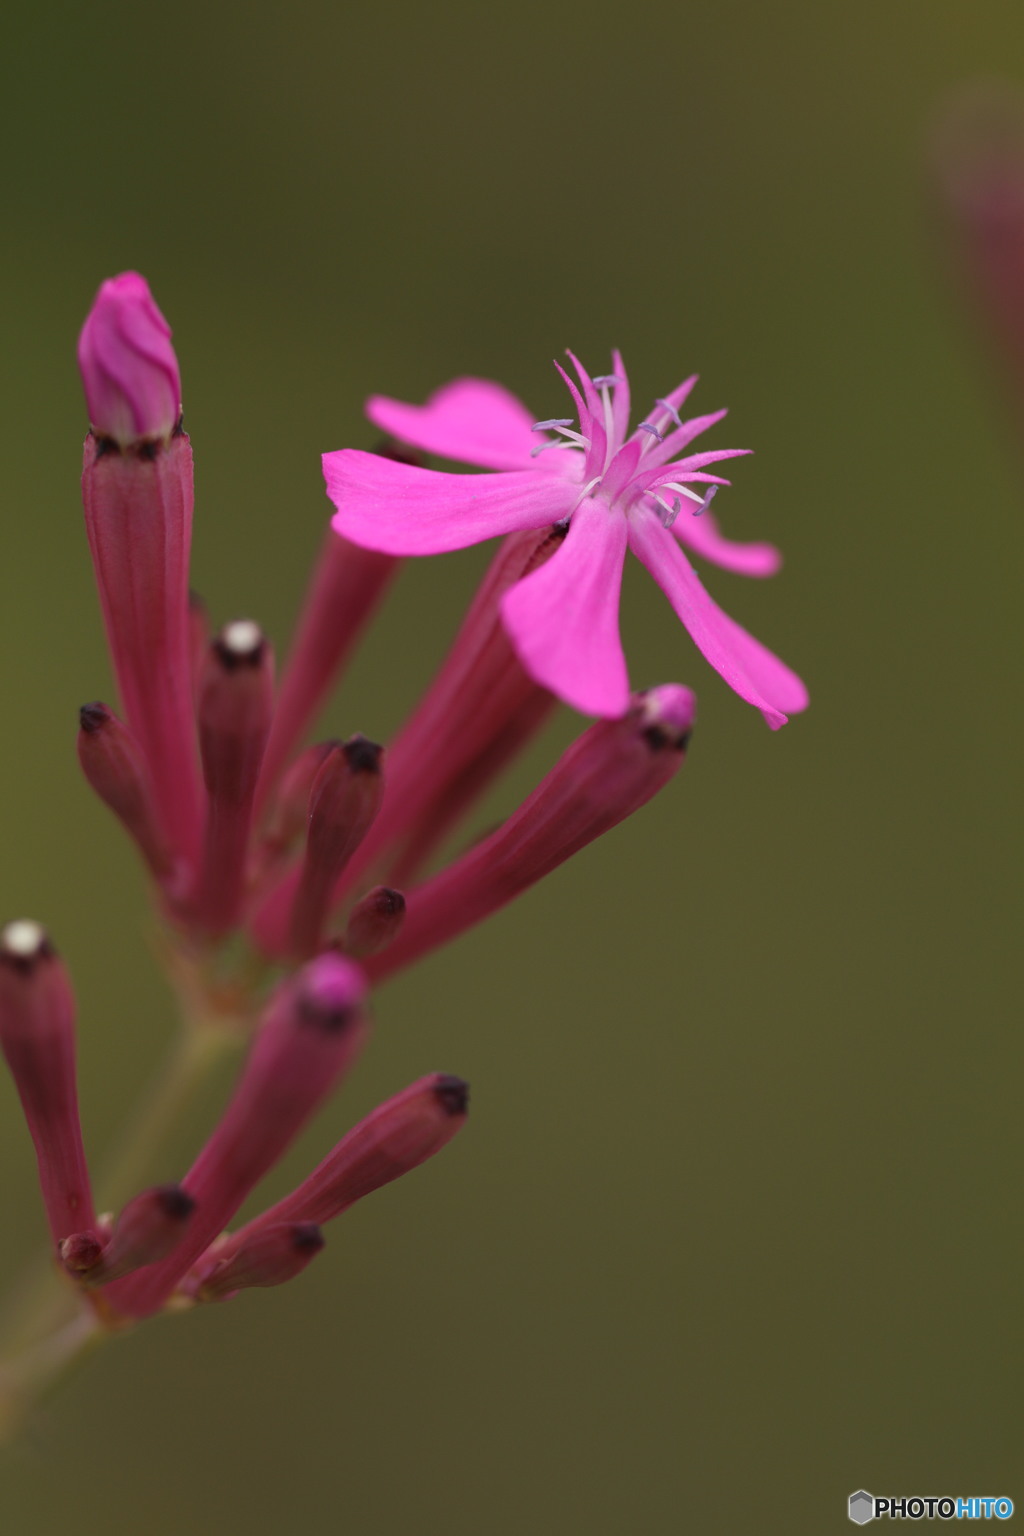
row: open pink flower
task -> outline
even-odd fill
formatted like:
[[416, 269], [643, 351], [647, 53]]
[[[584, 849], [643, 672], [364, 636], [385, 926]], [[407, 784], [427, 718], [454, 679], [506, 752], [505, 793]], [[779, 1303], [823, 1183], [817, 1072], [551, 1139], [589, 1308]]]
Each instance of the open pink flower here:
[[505, 593], [502, 617], [522, 664], [532, 677], [584, 713], [614, 717], [628, 709], [629, 685], [619, 632], [619, 590], [627, 543], [651, 572], [702, 653], [740, 696], [760, 709], [773, 729], [807, 705], [806, 687], [793, 672], [717, 607], [698, 580], [682, 546], [737, 572], [766, 576], [778, 568], [779, 554], [768, 545], [737, 545], [722, 538], [707, 508], [722, 480], [706, 467], [747, 450], [714, 450], [677, 456], [725, 411], [683, 421], [678, 412], [697, 379], [687, 379], [629, 433], [629, 381], [616, 351], [611, 375], [592, 379], [570, 352], [581, 386], [558, 367], [574, 403], [576, 418], [536, 422], [521, 403], [495, 383], [460, 379], [439, 390], [422, 408], [374, 396], [367, 411], [375, 425], [416, 447], [498, 472], [469, 476], [418, 469], [354, 449], [328, 453], [322, 458], [328, 493], [337, 508], [333, 528], [355, 543], [393, 555], [426, 555], [460, 548], [500, 535], [557, 524], [566, 530], [564, 544], [549, 561]]

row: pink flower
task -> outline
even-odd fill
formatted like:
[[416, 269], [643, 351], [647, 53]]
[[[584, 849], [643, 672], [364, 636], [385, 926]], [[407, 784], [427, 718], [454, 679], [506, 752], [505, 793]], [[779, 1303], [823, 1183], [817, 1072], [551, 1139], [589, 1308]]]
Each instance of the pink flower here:
[[374, 396], [367, 411], [374, 424], [409, 444], [497, 472], [472, 477], [424, 470], [350, 449], [323, 455], [327, 492], [337, 508], [333, 528], [359, 545], [393, 555], [424, 555], [461, 548], [494, 536], [555, 525], [565, 532], [564, 544], [549, 561], [509, 590], [502, 599], [502, 618], [520, 660], [530, 676], [584, 713], [617, 718], [629, 707], [629, 685], [618, 625], [619, 590], [627, 543], [651, 572], [702, 653], [740, 696], [760, 709], [773, 729], [807, 705], [806, 688], [792, 671], [716, 606], [695, 574], [683, 546], [727, 568], [751, 575], [770, 575], [779, 565], [778, 553], [769, 545], [737, 545], [723, 538], [707, 508], [719, 485], [730, 483], [707, 471], [707, 465], [740, 455], [746, 450], [713, 450], [674, 457], [726, 413], [720, 411], [683, 422], [678, 412], [697, 379], [687, 379], [629, 433], [629, 383], [617, 351], [613, 374], [593, 380], [570, 353], [581, 388], [559, 367], [575, 406], [575, 418], [535, 422], [521, 403], [495, 383], [471, 379], [453, 381], [420, 407]]

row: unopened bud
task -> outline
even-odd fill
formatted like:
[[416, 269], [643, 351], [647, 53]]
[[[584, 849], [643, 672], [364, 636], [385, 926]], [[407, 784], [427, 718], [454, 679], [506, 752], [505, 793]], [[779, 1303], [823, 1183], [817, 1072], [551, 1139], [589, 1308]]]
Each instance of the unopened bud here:
[[171, 329], [154, 300], [145, 279], [137, 273], [126, 272], [102, 283], [78, 342], [78, 357], [92, 430], [98, 437], [111, 439], [122, 449], [143, 441], [167, 440], [181, 417], [181, 383], [177, 360], [171, 342]]
[[374, 888], [355, 905], [349, 917], [342, 945], [344, 952], [357, 959], [363, 959], [384, 949], [397, 938], [405, 917], [406, 903], [403, 892], [381, 885]]
[[282, 777], [279, 788], [270, 805], [263, 831], [263, 843], [269, 856], [275, 857], [286, 851], [307, 827], [311, 789], [326, 756], [342, 744], [332, 740], [315, 744], [303, 751]]
[[208, 795], [208, 807], [203, 863], [195, 900], [197, 919], [203, 930], [215, 935], [225, 932], [237, 918], [242, 901], [248, 843], [255, 791], [273, 710], [273, 655], [260, 627], [250, 620], [237, 620], [225, 626], [209, 646], [202, 676], [197, 706], [202, 764]]
[[88, 1241], [77, 1235], [61, 1245], [61, 1257], [66, 1268], [89, 1288], [107, 1284], [168, 1256], [180, 1242], [195, 1209], [195, 1201], [180, 1185], [168, 1184], [144, 1191], [127, 1204], [117, 1219], [110, 1240], [90, 1258]]
[[367, 833], [381, 805], [385, 786], [382, 770], [383, 748], [358, 734], [326, 755], [313, 783], [310, 795], [305, 855], [291, 910], [289, 929], [290, 951], [297, 959], [315, 953], [322, 940], [336, 880]]
[[111, 1292], [114, 1306], [139, 1317], [158, 1309], [198, 1258], [225, 1227], [255, 1184], [281, 1157], [311, 1114], [352, 1066], [369, 1032], [364, 1005], [366, 986], [362, 971], [345, 959], [330, 952], [317, 958], [281, 984], [272, 996], [243, 1072], [223, 1117], [182, 1184], [196, 1202], [196, 1212], [183, 1239], [171, 1257], [122, 1282]]
[[289, 1221], [327, 1222], [370, 1193], [414, 1169], [441, 1150], [464, 1125], [468, 1111], [469, 1085], [459, 1077], [436, 1073], [422, 1078], [377, 1108], [346, 1135], [313, 1172], [297, 1189], [228, 1240], [223, 1254], [230, 1257], [236, 1247], [265, 1229]]
[[319, 1227], [310, 1221], [272, 1226], [262, 1229], [239, 1247], [231, 1258], [218, 1264], [203, 1280], [198, 1291], [197, 1299], [201, 1301], [222, 1300], [243, 1288], [276, 1286], [294, 1278], [303, 1271], [324, 1246], [324, 1239]]
[[375, 980], [407, 964], [491, 914], [646, 803], [680, 768], [695, 716], [695, 698], [690, 689], [678, 685], [665, 685], [634, 696], [629, 712], [620, 719], [598, 721], [572, 745], [525, 803], [496, 831], [424, 885], [409, 892], [407, 920], [396, 942], [366, 963], [368, 972]]
[[43, 1198], [54, 1242], [95, 1227], [96, 1222], [80, 1125], [75, 1072], [75, 1034], [74, 999], [63, 965], [54, 952], [44, 929], [32, 920], [18, 920], [0, 930], [0, 1044], [15, 1083], [35, 1148]]
[[80, 764], [90, 787], [117, 818], [133, 840], [155, 879], [165, 883], [172, 874], [174, 865], [157, 820], [147, 768], [141, 749], [123, 722], [104, 703], [94, 702], [82, 706], [79, 713], [80, 727], [77, 745]]

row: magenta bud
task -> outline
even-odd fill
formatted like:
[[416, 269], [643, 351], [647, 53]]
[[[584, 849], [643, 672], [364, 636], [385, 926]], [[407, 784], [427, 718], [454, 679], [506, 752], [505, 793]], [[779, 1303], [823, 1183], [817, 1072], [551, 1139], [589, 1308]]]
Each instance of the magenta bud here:
[[61, 1245], [60, 1254], [65, 1267], [89, 1288], [107, 1284], [169, 1255], [179, 1243], [195, 1210], [195, 1201], [181, 1185], [169, 1184], [144, 1191], [127, 1204], [117, 1219], [111, 1237], [104, 1247], [97, 1244], [98, 1251], [90, 1261], [88, 1244], [80, 1234]]
[[202, 766], [208, 797], [203, 862], [194, 903], [198, 925], [213, 936], [224, 933], [237, 918], [242, 902], [255, 790], [273, 711], [273, 655], [260, 627], [248, 619], [227, 624], [210, 645], [201, 678], [197, 708]]
[[271, 998], [249, 1056], [228, 1107], [202, 1152], [181, 1183], [196, 1203], [196, 1212], [182, 1241], [171, 1256], [115, 1286], [110, 1294], [113, 1306], [138, 1317], [159, 1309], [194, 1263], [222, 1231], [255, 1184], [279, 1160], [312, 1113], [354, 1063], [369, 1031], [365, 1007], [366, 981], [359, 968], [339, 955], [327, 952], [281, 983]]
[[175, 867], [157, 820], [148, 771], [141, 749], [127, 728], [104, 703], [94, 702], [82, 706], [79, 713], [80, 727], [77, 745], [79, 760], [86, 780], [102, 802], [111, 810], [133, 840], [155, 879], [163, 884], [170, 879]]
[[194, 695], [198, 698], [210, 637], [210, 624], [208, 611], [204, 600], [196, 591], [189, 590], [188, 601], [189, 645], [191, 660], [191, 671]]
[[59, 1256], [67, 1271], [77, 1278], [84, 1276], [99, 1264], [104, 1250], [104, 1241], [98, 1233], [93, 1232], [77, 1233], [59, 1243]]
[[354, 906], [348, 920], [342, 945], [344, 952], [357, 959], [362, 959], [385, 948], [397, 937], [405, 918], [406, 904], [403, 892], [381, 885], [374, 888]]
[[419, 1080], [377, 1108], [346, 1135], [313, 1172], [295, 1191], [226, 1241], [225, 1257], [260, 1231], [287, 1221], [328, 1222], [363, 1197], [419, 1166], [442, 1149], [464, 1125], [468, 1111], [469, 1087], [462, 1078], [436, 1073]]
[[326, 757], [335, 749], [341, 746], [341, 742], [332, 740], [314, 744], [301, 753], [282, 776], [279, 787], [270, 804], [263, 828], [263, 843], [266, 854], [272, 859], [278, 858], [288, 850], [307, 826], [310, 796], [315, 779]]
[[221, 1262], [203, 1278], [196, 1299], [207, 1302], [224, 1299], [241, 1289], [274, 1286], [287, 1282], [301, 1273], [323, 1248], [325, 1241], [319, 1227], [311, 1221], [264, 1227], [242, 1244], [229, 1259]]
[[460, 933], [491, 914], [646, 803], [680, 768], [695, 716], [695, 696], [682, 685], [667, 685], [634, 695], [629, 712], [620, 719], [598, 721], [572, 745], [538, 787], [504, 825], [432, 879], [407, 894], [408, 912], [402, 932], [390, 947], [367, 961], [367, 973], [375, 980], [398, 969]]
[[103, 282], [79, 337], [78, 357], [92, 430], [98, 437], [110, 439], [123, 448], [145, 441], [167, 440], [181, 417], [181, 381], [169, 326], [155, 302], [144, 277], [131, 271]]
[[95, 1228], [96, 1222], [80, 1126], [75, 1071], [75, 1036], [74, 999], [63, 964], [55, 954], [44, 929], [34, 921], [22, 920], [9, 923], [0, 932], [0, 1045], [16, 1085], [35, 1148], [44, 1203], [54, 1241]]
[[385, 792], [382, 765], [383, 749], [359, 734], [325, 756], [310, 792], [306, 850], [290, 921], [290, 951], [298, 959], [316, 952], [322, 941], [335, 883], [376, 817]]

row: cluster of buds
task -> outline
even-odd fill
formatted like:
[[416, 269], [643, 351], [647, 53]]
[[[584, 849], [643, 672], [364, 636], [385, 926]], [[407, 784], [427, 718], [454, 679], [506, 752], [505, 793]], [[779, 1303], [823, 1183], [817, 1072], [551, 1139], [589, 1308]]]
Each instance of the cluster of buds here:
[[[37, 1156], [54, 1257], [83, 1309], [110, 1330], [168, 1309], [209, 1302], [294, 1278], [322, 1248], [322, 1224], [439, 1151], [466, 1121], [467, 1084], [445, 1073], [425, 1076], [384, 1103], [345, 1136], [294, 1192], [236, 1232], [227, 1230], [245, 1200], [355, 1063], [369, 1034], [368, 988], [490, 915], [649, 800], [682, 766], [695, 712], [691, 690], [672, 684], [634, 694], [625, 713], [590, 725], [500, 828], [438, 870], [436, 857], [482, 793], [547, 720], [556, 700], [524, 670], [499, 619], [502, 597], [561, 548], [565, 526], [511, 533], [501, 542], [440, 671], [397, 738], [386, 748], [362, 734], [306, 745], [310, 728], [399, 565], [398, 557], [357, 546], [328, 528], [287, 663], [276, 680], [272, 646], [256, 621], [236, 617], [214, 633], [188, 584], [194, 472], [170, 330], [140, 276], [127, 273], [103, 285], [81, 335], [79, 357], [89, 414], [82, 482], [86, 524], [121, 709], [93, 702], [81, 708], [78, 752], [85, 778], [134, 843], [148, 873], [174, 976], [201, 1005], [193, 1030], [226, 1024], [244, 1038], [248, 1055], [221, 1121], [180, 1182], [142, 1189], [114, 1216], [96, 1212], [76, 1099], [74, 1005], [67, 975], [45, 931], [32, 920], [11, 921], [0, 933], [0, 1043], [22, 1101]], [[378, 452], [406, 465], [416, 456], [390, 441]]]

